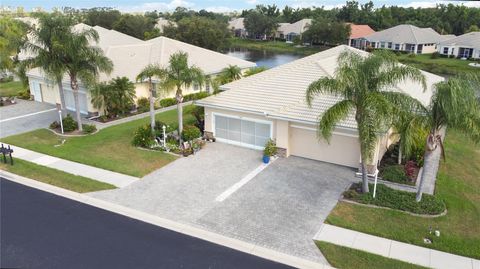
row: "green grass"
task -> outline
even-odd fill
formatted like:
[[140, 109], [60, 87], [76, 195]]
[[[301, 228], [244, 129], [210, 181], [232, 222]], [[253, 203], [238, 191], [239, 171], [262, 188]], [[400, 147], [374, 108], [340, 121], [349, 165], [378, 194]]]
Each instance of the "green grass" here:
[[230, 38], [230, 46], [237, 48], [243, 48], [257, 50], [265, 50], [274, 52], [295, 53], [295, 54], [310, 55], [321, 51], [327, 49], [324, 47], [297, 47], [293, 44], [286, 43], [285, 41], [265, 41], [255, 40], [236, 38]]
[[14, 158], [14, 165], [0, 163], [0, 169], [22, 176], [42, 182], [80, 193], [112, 189], [116, 188], [113, 185], [80, 176], [74, 175], [55, 169], [39, 165], [26, 161]]
[[[330, 224], [367, 233], [400, 241], [479, 259], [480, 253], [480, 146], [474, 144], [464, 136], [453, 130], [449, 130], [445, 142], [447, 162], [442, 161], [436, 184], [436, 196], [444, 201], [447, 207], [448, 213], [444, 216], [436, 218], [425, 218], [412, 216], [401, 212], [372, 208], [340, 202], [327, 218], [326, 222]], [[441, 237], [430, 236], [429, 231], [430, 226], [433, 229], [440, 229]], [[433, 243], [427, 246], [423, 243], [424, 236], [432, 239]]]
[[415, 57], [411, 57], [407, 54], [401, 54], [397, 56], [399, 61], [405, 64], [411, 65], [423, 70], [440, 75], [453, 75], [462, 73], [467, 72], [480, 72], [480, 68], [475, 68], [468, 65], [471, 61], [454, 58], [439, 57], [435, 59], [431, 59], [431, 54], [423, 54], [415, 55]]
[[[92, 135], [81, 137], [67, 137], [64, 145], [56, 147], [53, 146], [60, 144], [61, 137], [45, 129], [39, 129], [34, 131], [1, 139], [3, 142], [8, 143], [53, 156], [101, 168], [137, 177], [141, 177], [175, 160], [176, 157], [166, 153], [142, 150], [131, 145], [133, 134], [137, 127], [148, 123], [150, 118], [146, 117], [141, 119], [106, 128], [101, 130], [97, 133]], [[155, 118], [168, 124], [177, 123], [177, 109], [157, 114]], [[190, 124], [195, 120], [191, 114], [193, 107], [192, 105], [184, 107], [184, 124]]]
[[0, 83], [0, 96], [2, 97], [6, 97], [15, 96], [20, 92], [24, 90], [25, 90], [25, 88], [22, 83], [23, 82], [17, 81], [10, 81], [12, 82], [8, 82]]
[[353, 249], [324, 242], [316, 242], [317, 245], [331, 265], [340, 269], [373, 269], [371, 268], [380, 269], [420, 269], [425, 267], [420, 266], [396, 260]]

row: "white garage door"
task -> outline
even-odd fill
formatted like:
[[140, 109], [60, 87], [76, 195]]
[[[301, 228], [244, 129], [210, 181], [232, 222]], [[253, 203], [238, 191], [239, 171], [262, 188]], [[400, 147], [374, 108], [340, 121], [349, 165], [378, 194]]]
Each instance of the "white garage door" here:
[[246, 119], [232, 116], [218, 115], [214, 115], [214, 135], [218, 141], [252, 148], [259, 149], [263, 149], [265, 144], [272, 136], [272, 126], [269, 122]]
[[[75, 105], [73, 91], [71, 88], [64, 87], [65, 102], [68, 110], [75, 111]], [[85, 89], [80, 88], [78, 95], [79, 96], [79, 100], [80, 112], [83, 114], [88, 114], [87, 95], [85, 91]]]
[[347, 135], [333, 134], [330, 141], [330, 144], [323, 139], [319, 140], [316, 135], [316, 130], [313, 128], [298, 127], [290, 126], [290, 154], [296, 156], [322, 161], [346, 166], [358, 168], [360, 157], [360, 149], [357, 137], [349, 136]]

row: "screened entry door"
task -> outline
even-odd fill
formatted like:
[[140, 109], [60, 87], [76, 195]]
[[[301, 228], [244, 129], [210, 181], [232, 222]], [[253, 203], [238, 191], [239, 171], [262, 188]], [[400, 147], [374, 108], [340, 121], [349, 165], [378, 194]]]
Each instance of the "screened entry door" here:
[[258, 149], [263, 149], [266, 143], [271, 137], [271, 123], [260, 122], [225, 116], [215, 115], [214, 118], [215, 134], [214, 134], [218, 141]]

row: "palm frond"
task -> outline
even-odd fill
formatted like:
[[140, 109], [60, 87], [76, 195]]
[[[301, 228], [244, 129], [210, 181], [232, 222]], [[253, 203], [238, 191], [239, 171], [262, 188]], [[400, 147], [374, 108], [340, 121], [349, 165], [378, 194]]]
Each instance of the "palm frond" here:
[[315, 96], [321, 94], [329, 94], [337, 96], [343, 96], [345, 92], [345, 88], [343, 84], [339, 80], [332, 78], [324, 77], [310, 84], [306, 92], [306, 103], [310, 106]]
[[338, 123], [342, 120], [347, 118], [349, 114], [353, 112], [355, 107], [354, 103], [349, 100], [343, 100], [333, 105], [333, 106], [328, 109], [319, 117], [318, 128], [318, 136], [325, 138], [329, 142], [333, 131]]

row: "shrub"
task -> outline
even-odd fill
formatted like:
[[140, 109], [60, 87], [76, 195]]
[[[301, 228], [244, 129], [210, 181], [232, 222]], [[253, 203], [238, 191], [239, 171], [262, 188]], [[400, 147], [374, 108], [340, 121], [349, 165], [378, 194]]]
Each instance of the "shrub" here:
[[60, 128], [60, 123], [57, 121], [55, 121], [51, 123], [49, 127], [51, 129], [56, 129]]
[[134, 133], [133, 139], [132, 141], [132, 145], [139, 147], [150, 148], [154, 143], [154, 142], [151, 130], [150, 125], [145, 125], [137, 128], [137, 129]]
[[414, 161], [407, 161], [404, 168], [406, 176], [411, 180], [415, 180], [415, 174], [417, 167]]
[[96, 125], [92, 124], [84, 124], [82, 125], [83, 129], [83, 133], [88, 134], [90, 134], [96, 131], [97, 130]]
[[410, 58], [414, 58], [417, 56], [413, 53], [409, 53], [408, 56]]
[[[168, 126], [167, 124], [161, 121], [157, 120], [155, 122], [155, 126], [154, 128], [155, 132], [155, 136], [158, 137], [162, 136], [163, 134], [163, 126]], [[166, 128], [166, 131], [164, 132], [168, 133]]]
[[0, 78], [0, 82], [4, 83], [8, 82], [12, 82], [14, 80], [13, 76], [8, 76]]
[[142, 97], [138, 99], [137, 102], [138, 111], [140, 112], [144, 112], [149, 111], [149, 99], [144, 97]]
[[384, 168], [383, 168], [381, 172], [381, 176], [384, 180], [401, 183], [405, 183], [408, 179], [403, 166], [401, 165], [391, 165]]
[[435, 59], [439, 58], [440, 54], [439, 52], [435, 52], [431, 54], [433, 55], [430, 56], [431, 59]]
[[63, 118], [62, 123], [63, 121], [63, 128], [64, 132], [71, 132], [77, 129], [77, 123], [72, 117], [70, 114], [67, 114], [67, 116]]
[[184, 128], [181, 135], [183, 140], [186, 141], [190, 141], [197, 138], [201, 137], [201, 133], [200, 129], [195, 126], [191, 125], [188, 125], [184, 127]]
[[264, 156], [273, 156], [277, 153], [277, 149], [276, 144], [273, 140], [269, 139], [265, 145], [264, 152]]
[[29, 100], [31, 97], [29, 89], [25, 89], [25, 90], [19, 92], [17, 96], [18, 98], [26, 100]]
[[[396, 190], [390, 188], [382, 184], [377, 184], [376, 198], [373, 198], [371, 193], [359, 193], [351, 198], [348, 198], [357, 202], [365, 204], [370, 204], [405, 211], [417, 214], [427, 214], [432, 215], [439, 214], [445, 211], [446, 207], [444, 202], [435, 196], [427, 194], [425, 194], [420, 202], [416, 202], [415, 198], [416, 194], [415, 193]], [[359, 183], [352, 185], [351, 190], [355, 190]], [[370, 188], [373, 189], [373, 184], [370, 184]], [[347, 198], [347, 194], [343, 196]]]
[[189, 101], [202, 99], [209, 96], [210, 95], [206, 92], [200, 92], [196, 93], [190, 94], [184, 96], [183, 102], [187, 102]]
[[160, 101], [160, 106], [163, 107], [167, 107], [175, 105], [177, 103], [175, 98], [165, 98], [161, 100]]
[[194, 117], [195, 117], [196, 121], [194, 124], [197, 127], [203, 132], [204, 130], [204, 125], [205, 121], [204, 117], [205, 117], [204, 107], [199, 106], [195, 106], [191, 112]]

